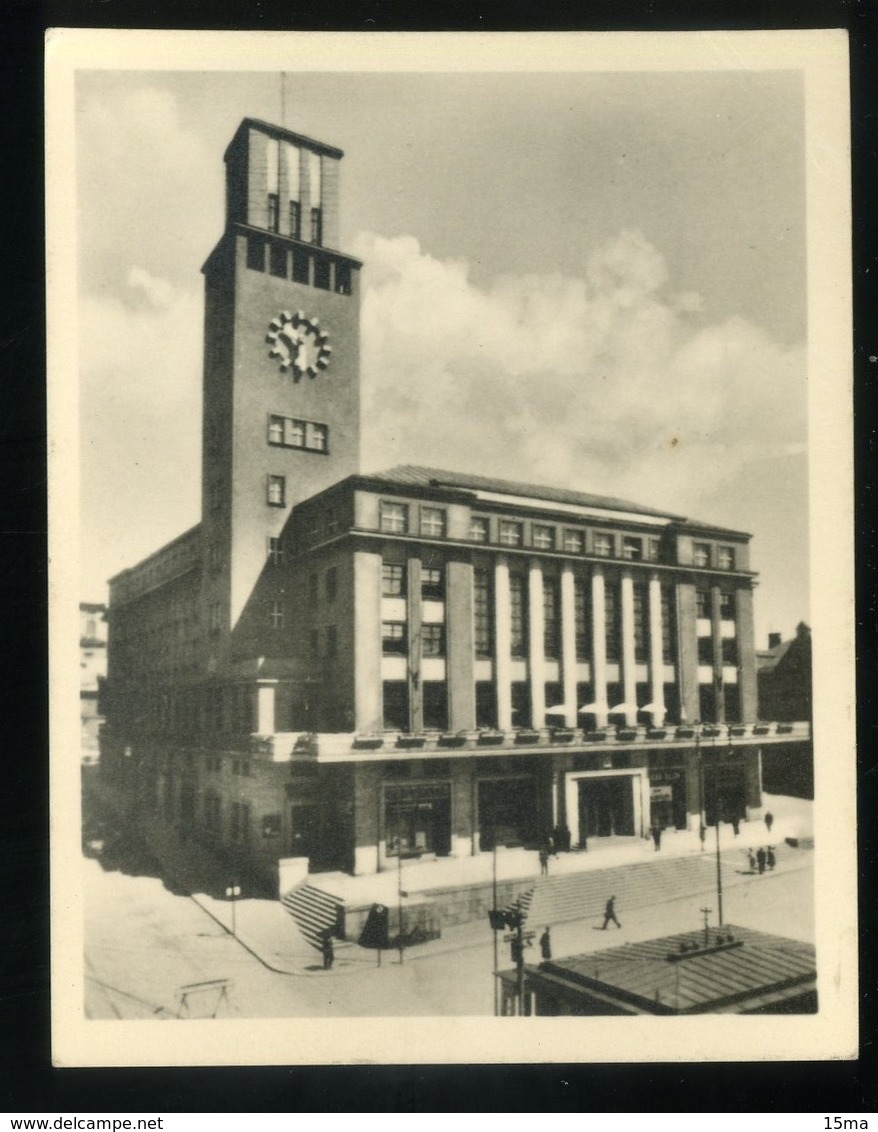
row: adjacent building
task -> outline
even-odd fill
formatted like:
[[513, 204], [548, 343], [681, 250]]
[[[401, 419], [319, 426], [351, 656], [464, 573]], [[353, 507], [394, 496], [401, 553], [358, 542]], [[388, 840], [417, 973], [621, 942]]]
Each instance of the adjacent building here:
[[91, 764], [97, 761], [99, 756], [99, 738], [103, 717], [102, 694], [107, 671], [107, 606], [99, 603], [80, 603], [79, 607], [81, 750], [82, 762]]
[[498, 844], [597, 843], [608, 837], [642, 837], [654, 824], [697, 828], [703, 817], [755, 817], [760, 811], [760, 749], [787, 740], [792, 730], [758, 723], [749, 534], [611, 497], [412, 465], [366, 475], [360, 469], [359, 261], [337, 248], [340, 150], [284, 129], [246, 118], [226, 151], [226, 225], [206, 264], [201, 523], [110, 582], [109, 696], [104, 748], [106, 768], [138, 793], [142, 813], [158, 812], [256, 870], [271, 873], [280, 857], [307, 857], [311, 870], [377, 871], [404, 857], [477, 854]]

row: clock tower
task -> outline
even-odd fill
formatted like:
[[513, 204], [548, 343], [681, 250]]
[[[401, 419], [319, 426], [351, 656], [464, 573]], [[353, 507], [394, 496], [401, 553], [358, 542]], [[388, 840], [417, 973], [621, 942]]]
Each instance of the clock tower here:
[[[359, 261], [337, 250], [339, 222], [338, 188], [341, 150], [256, 119], [244, 119], [226, 151], [226, 221], [223, 235], [204, 266], [205, 290], [202, 516], [205, 597], [214, 665], [247, 653], [248, 624], [257, 587], [261, 606], [270, 603], [272, 583], [265, 566], [284, 554], [282, 533], [294, 505], [359, 470]], [[230, 653], [230, 639], [244, 638]]]

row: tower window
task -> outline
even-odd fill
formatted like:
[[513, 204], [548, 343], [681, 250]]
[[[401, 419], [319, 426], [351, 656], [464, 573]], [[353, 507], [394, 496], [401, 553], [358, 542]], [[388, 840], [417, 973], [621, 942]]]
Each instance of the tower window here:
[[248, 269], [264, 272], [265, 268], [265, 242], [263, 239], [250, 236], [247, 241], [247, 265]]
[[282, 445], [284, 442], [284, 418], [277, 416], [269, 416], [268, 441], [271, 444]]
[[564, 531], [564, 548], [566, 552], [581, 554], [584, 548], [584, 535], [582, 531], [569, 529]]
[[423, 598], [431, 600], [442, 600], [444, 596], [444, 570], [440, 567], [423, 567], [421, 574], [421, 589]]
[[284, 441], [285, 445], [300, 448], [305, 446], [306, 427], [303, 421], [288, 418], [285, 422]]
[[406, 533], [408, 526], [408, 507], [404, 504], [382, 501], [380, 505], [380, 529], [385, 532], [392, 533]]
[[325, 452], [327, 448], [328, 430], [326, 425], [314, 423], [310, 427], [310, 434], [306, 447], [313, 451], [318, 451]]
[[311, 244], [322, 245], [322, 208], [316, 207], [311, 209]]
[[445, 655], [444, 626], [437, 624], [424, 624], [421, 629], [422, 649], [422, 655], [426, 657], [441, 657]]
[[276, 277], [283, 278], [287, 278], [287, 251], [285, 247], [281, 245], [273, 244], [270, 247], [269, 261], [270, 267], [270, 273]]
[[336, 263], [336, 279], [335, 290], [337, 294], [350, 295], [352, 292], [352, 282], [351, 269], [349, 264], [341, 263]]
[[267, 501], [269, 505], [276, 506], [286, 506], [285, 490], [286, 484], [285, 477], [281, 475], [269, 475], [267, 482]]
[[693, 565], [700, 567], [709, 567], [710, 563], [710, 544], [704, 543], [693, 543]]
[[289, 231], [292, 238], [297, 239], [301, 239], [301, 206], [299, 201], [292, 199], [289, 203]]
[[481, 516], [470, 516], [469, 537], [472, 541], [483, 542], [487, 542], [489, 535], [488, 518]]
[[271, 604], [269, 618], [272, 629], [282, 629], [284, 626], [284, 602], [275, 600]]
[[308, 284], [309, 280], [309, 269], [310, 257], [307, 252], [299, 250], [294, 250], [293, 255], [293, 281], [302, 284]]
[[613, 553], [613, 536], [609, 534], [599, 532], [594, 534], [593, 551], [595, 556], [604, 557], [611, 557]]
[[501, 520], [499, 527], [499, 540], [502, 545], [511, 546], [521, 546], [523, 541], [523, 533], [522, 524], [517, 522], [511, 521]]
[[405, 592], [405, 585], [404, 568], [401, 564], [383, 563], [382, 568], [382, 596], [395, 597], [403, 596]]
[[277, 566], [283, 564], [284, 553], [280, 538], [274, 537], [268, 537], [268, 557], [269, 561], [273, 566]]
[[382, 650], [384, 654], [395, 655], [407, 653], [407, 643], [406, 622], [382, 622]]
[[542, 549], [554, 549], [555, 542], [554, 529], [550, 526], [535, 524], [533, 528], [533, 544], [535, 548]]
[[330, 290], [330, 261], [323, 257], [315, 258], [314, 279], [314, 286], [319, 289]]
[[445, 537], [446, 521], [445, 511], [441, 508], [425, 507], [421, 507], [421, 534], [430, 537]]
[[279, 199], [277, 194], [272, 193], [267, 196], [267, 226], [270, 231], [277, 232], [279, 229]]

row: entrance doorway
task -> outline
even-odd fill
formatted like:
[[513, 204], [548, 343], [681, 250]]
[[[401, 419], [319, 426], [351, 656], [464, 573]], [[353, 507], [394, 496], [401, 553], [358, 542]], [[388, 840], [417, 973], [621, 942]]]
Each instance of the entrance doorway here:
[[608, 777], [582, 778], [578, 780], [578, 804], [580, 843], [584, 837], [633, 836], [635, 831], [632, 779], [629, 775]]

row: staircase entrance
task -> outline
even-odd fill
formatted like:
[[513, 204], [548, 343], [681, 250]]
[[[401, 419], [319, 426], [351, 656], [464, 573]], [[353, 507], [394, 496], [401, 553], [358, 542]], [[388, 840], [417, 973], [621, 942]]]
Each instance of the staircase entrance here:
[[628, 771], [593, 772], [571, 773], [566, 776], [566, 794], [568, 821], [573, 845], [583, 846], [589, 839], [619, 836], [643, 836], [643, 800], [644, 778], [642, 774]]

